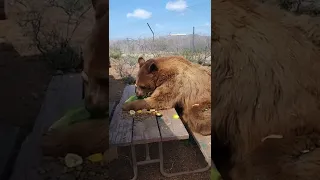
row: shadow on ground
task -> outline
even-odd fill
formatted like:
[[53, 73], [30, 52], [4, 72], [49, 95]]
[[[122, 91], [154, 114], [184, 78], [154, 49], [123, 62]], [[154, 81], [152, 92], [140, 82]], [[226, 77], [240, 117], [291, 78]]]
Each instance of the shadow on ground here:
[[41, 60], [41, 56], [37, 55], [31, 56], [21, 56], [14, 48], [11, 44], [4, 42], [0, 42], [0, 80], [1, 84], [0, 93], [0, 128], [7, 128], [7, 132], [0, 137], [0, 143], [5, 146], [1, 150], [0, 155], [5, 160], [1, 162], [0, 168], [1, 178], [9, 176], [10, 172], [10, 168], [14, 161], [14, 159], [9, 159], [11, 155], [16, 155], [22, 142], [26, 136], [32, 129], [33, 125], [41, 106], [45, 93], [47, 87], [50, 81], [52, 72], [45, 62]]

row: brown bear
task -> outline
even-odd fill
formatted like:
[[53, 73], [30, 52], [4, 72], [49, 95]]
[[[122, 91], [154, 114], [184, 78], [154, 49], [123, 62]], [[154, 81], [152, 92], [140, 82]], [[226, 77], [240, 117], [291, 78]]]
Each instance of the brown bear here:
[[88, 111], [95, 117], [99, 117], [103, 115], [108, 110], [109, 102], [109, 78], [108, 69], [110, 66], [109, 55], [106, 49], [109, 46], [108, 33], [109, 28], [108, 23], [108, 1], [102, 0], [91, 0], [95, 11], [95, 17], [96, 21], [90, 37], [86, 44], [83, 54], [84, 58], [84, 67], [82, 75], [84, 82], [84, 88], [85, 104]]
[[85, 157], [92, 154], [103, 152], [109, 149], [109, 126], [108, 115], [106, 118], [104, 113], [108, 112], [109, 98], [109, 93], [108, 89], [109, 85], [108, 73], [108, 69], [110, 65], [108, 61], [108, 52], [106, 49], [108, 45], [108, 1], [102, 0], [92, 0], [92, 4], [94, 8], [96, 21], [89, 40], [86, 44], [86, 48], [84, 50], [84, 68], [82, 74], [85, 87], [85, 104], [87, 109], [92, 115], [93, 119], [72, 124], [64, 128], [55, 129], [44, 134], [42, 138], [42, 149], [44, 155], [57, 156], [64, 156], [68, 153], [75, 153]]
[[187, 124], [191, 130], [199, 133], [203, 135], [211, 135], [211, 78], [210, 73], [200, 68], [199, 65], [192, 63], [184, 58], [179, 56], [172, 56], [168, 57], [163, 57], [151, 59], [145, 61], [141, 56], [138, 60], [139, 70], [136, 80], [136, 93], [137, 97], [150, 96], [142, 100], [138, 100], [123, 104], [123, 110], [128, 111], [128, 110], [155, 109], [162, 109], [175, 108], [182, 109], [182, 115], [181, 115], [183, 122]]
[[[317, 174], [320, 169], [318, 144], [320, 131], [319, 123], [320, 113], [320, 52], [302, 31], [293, 24], [282, 21], [284, 13], [279, 9], [265, 5], [255, 4], [247, 0], [212, 0], [212, 65], [213, 69], [212, 73], [214, 85], [212, 95], [212, 157], [215, 164], [224, 179], [317, 179], [313, 175]], [[306, 154], [295, 156], [297, 148]], [[295, 16], [287, 14], [285, 19], [293, 18]], [[302, 137], [310, 143], [303, 144]], [[266, 136], [274, 138], [262, 141]], [[279, 147], [282, 141], [286, 146]]]

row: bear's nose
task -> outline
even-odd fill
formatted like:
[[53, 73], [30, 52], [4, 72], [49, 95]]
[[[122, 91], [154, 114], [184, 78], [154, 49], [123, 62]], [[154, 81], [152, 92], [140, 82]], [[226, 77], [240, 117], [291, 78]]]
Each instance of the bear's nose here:
[[136, 91], [136, 95], [138, 98], [142, 98], [144, 95], [144, 93], [140, 91]]

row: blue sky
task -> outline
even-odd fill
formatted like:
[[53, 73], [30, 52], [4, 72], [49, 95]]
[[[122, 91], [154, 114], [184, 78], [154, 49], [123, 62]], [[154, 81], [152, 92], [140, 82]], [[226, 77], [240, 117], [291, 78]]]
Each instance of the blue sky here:
[[192, 34], [192, 27], [195, 26], [195, 33], [206, 35], [210, 35], [211, 31], [210, 32], [211, 26], [210, 27], [211, 17], [211, 4], [210, 0], [109, 0], [109, 30], [110, 40], [117, 39], [148, 37], [152, 37], [152, 34], [147, 24], [148, 22], [155, 34], [155, 36], [174, 34]]

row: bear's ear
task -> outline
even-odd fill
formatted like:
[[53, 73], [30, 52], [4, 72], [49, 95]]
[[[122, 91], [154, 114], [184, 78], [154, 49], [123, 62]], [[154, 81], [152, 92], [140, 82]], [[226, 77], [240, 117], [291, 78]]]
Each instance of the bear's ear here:
[[153, 62], [149, 67], [149, 73], [151, 73], [158, 70], [158, 69], [157, 65]]
[[93, 8], [94, 8], [95, 12], [95, 16], [96, 20], [98, 20], [103, 17], [103, 16], [107, 14], [109, 6], [108, 4], [108, 0], [91, 0]]
[[139, 57], [138, 61], [139, 67], [143, 67], [142, 66], [145, 62], [144, 58], [143, 57]]

